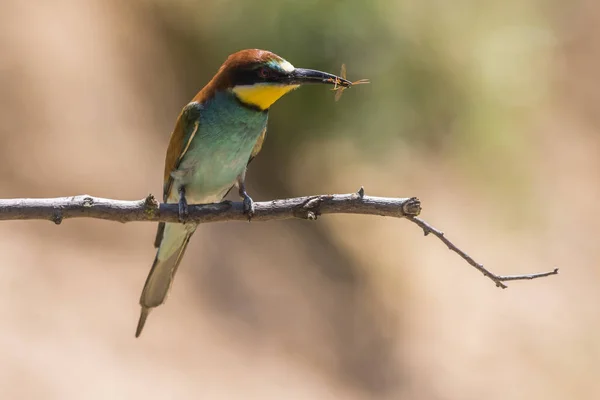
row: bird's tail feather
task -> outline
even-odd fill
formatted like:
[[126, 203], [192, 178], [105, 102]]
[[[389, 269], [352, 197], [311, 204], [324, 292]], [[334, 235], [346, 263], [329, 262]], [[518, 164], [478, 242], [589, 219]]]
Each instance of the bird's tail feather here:
[[142, 331], [148, 315], [151, 309], [160, 305], [165, 301], [171, 286], [178, 267], [194, 230], [185, 225], [169, 223], [165, 225], [161, 241], [155, 259], [144, 286], [140, 299], [141, 313], [136, 331], [136, 337], [139, 337]]
[[154, 247], [157, 248], [159, 248], [162, 240], [165, 227], [165, 222], [159, 222], [159, 223], [155, 239], [154, 243]]

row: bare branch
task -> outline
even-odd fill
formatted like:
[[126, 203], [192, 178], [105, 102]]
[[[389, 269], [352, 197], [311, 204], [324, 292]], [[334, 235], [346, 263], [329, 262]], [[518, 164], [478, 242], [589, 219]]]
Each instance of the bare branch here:
[[[557, 274], [559, 269], [542, 273], [524, 275], [500, 276], [489, 271], [446, 238], [443, 233], [417, 217], [421, 211], [421, 202], [416, 198], [393, 198], [366, 196], [362, 187], [355, 194], [316, 195], [254, 203], [255, 209], [251, 221], [263, 221], [298, 218], [312, 220], [323, 214], [352, 214], [375, 215], [408, 219], [423, 229], [425, 235], [431, 233], [496, 284], [499, 288], [506, 288], [504, 281], [534, 279]], [[59, 225], [64, 219], [79, 218], [91, 218], [122, 222], [148, 221], [179, 222], [178, 204], [159, 204], [151, 194], [139, 201], [129, 201], [100, 198], [87, 195], [80, 196], [42, 199], [0, 199], [0, 220], [49, 220]], [[221, 203], [202, 205], [189, 205], [188, 209], [189, 213], [188, 222], [204, 223], [226, 221], [245, 221], [249, 218], [243, 212], [243, 203], [226, 201]]]
[[520, 275], [502, 276], [497, 275], [486, 269], [482, 264], [478, 263], [471, 257], [452, 243], [443, 233], [416, 216], [407, 216], [408, 219], [422, 228], [425, 236], [431, 233], [439, 239], [452, 251], [456, 253], [470, 264], [481, 272], [487, 277], [496, 283], [496, 286], [504, 289], [508, 287], [502, 282], [514, 280], [528, 280], [545, 277], [558, 274], [558, 267], [551, 271], [540, 273]]
[[[59, 225], [64, 219], [77, 218], [93, 218], [121, 222], [150, 221], [178, 222], [178, 204], [159, 204], [151, 194], [143, 200], [133, 201], [114, 200], [84, 195], [79, 196], [43, 199], [12, 199], [0, 200], [0, 220], [49, 220]], [[295, 218], [315, 220], [320, 214], [333, 214], [338, 213], [389, 216], [398, 218], [420, 214], [420, 201], [416, 198], [391, 198], [364, 196], [364, 191], [359, 193], [336, 195], [319, 195], [285, 199], [254, 203], [255, 210], [251, 221], [264, 221]], [[225, 201], [221, 203], [202, 205], [189, 205], [189, 222], [203, 223], [225, 221], [245, 221], [249, 218], [243, 214], [243, 203]]]

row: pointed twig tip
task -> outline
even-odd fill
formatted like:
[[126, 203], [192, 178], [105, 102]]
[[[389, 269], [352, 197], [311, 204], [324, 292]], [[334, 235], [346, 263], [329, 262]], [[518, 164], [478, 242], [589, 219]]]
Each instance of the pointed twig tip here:
[[365, 191], [363, 186], [361, 186], [359, 190], [357, 192], [358, 196], [362, 199], [364, 197]]

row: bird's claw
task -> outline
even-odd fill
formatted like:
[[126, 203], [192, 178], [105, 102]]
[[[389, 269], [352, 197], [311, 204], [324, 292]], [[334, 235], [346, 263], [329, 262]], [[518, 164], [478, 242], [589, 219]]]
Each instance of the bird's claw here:
[[255, 209], [254, 202], [251, 197], [246, 194], [243, 199], [243, 213], [248, 216], [248, 220], [249, 222], [254, 215], [255, 211]]
[[178, 204], [178, 218], [181, 223], [185, 223], [188, 220], [189, 214], [187, 201], [185, 197], [185, 192], [184, 190], [180, 190], [180, 196]]
[[185, 223], [188, 219], [189, 215], [188, 207], [187, 203], [183, 202], [179, 202], [178, 218], [181, 223]]

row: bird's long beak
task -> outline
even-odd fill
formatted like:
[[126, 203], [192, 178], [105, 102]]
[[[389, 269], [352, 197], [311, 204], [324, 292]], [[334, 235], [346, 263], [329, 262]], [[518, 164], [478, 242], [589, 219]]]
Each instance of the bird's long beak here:
[[308, 84], [329, 84], [345, 87], [349, 87], [353, 84], [345, 79], [332, 74], [315, 70], [299, 68], [295, 68], [288, 76], [289, 84], [297, 85]]

